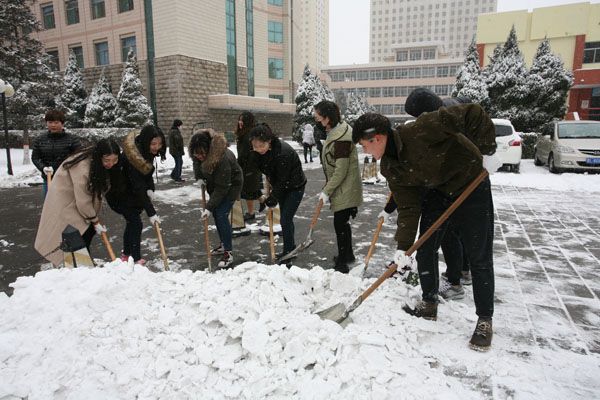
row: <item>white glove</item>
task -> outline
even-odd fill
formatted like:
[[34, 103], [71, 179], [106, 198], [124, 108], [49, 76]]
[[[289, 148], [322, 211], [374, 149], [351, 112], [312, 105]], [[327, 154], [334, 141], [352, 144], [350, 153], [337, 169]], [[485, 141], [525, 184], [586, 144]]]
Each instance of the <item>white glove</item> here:
[[394, 262], [397, 266], [398, 271], [411, 269], [411, 271], [414, 267], [415, 261], [413, 257], [412, 256], [408, 256], [406, 255], [404, 250], [397, 250], [395, 253], [394, 258]]
[[150, 200], [153, 200], [154, 198], [154, 193], [155, 195], [154, 191], [150, 190], [147, 190], [147, 195]]
[[323, 204], [329, 202], [329, 197], [325, 192], [321, 192], [319, 196], [319, 200], [322, 200]]
[[48, 166], [49, 167], [44, 167], [43, 170], [44, 174], [53, 174], [54, 172], [53, 168]]
[[392, 216], [392, 214], [388, 214], [385, 210], [382, 210], [378, 215], [378, 219], [381, 218], [383, 218], [384, 223], [385, 223], [389, 222]]
[[100, 235], [105, 232], [107, 232], [107, 228], [103, 225], [99, 223], [96, 223], [94, 226], [94, 228], [97, 234]]
[[495, 155], [497, 154], [494, 154], [489, 156], [487, 155], [483, 155], [483, 167], [487, 170], [489, 174], [492, 174], [496, 172], [503, 164], [501, 160]]
[[148, 218], [152, 225], [155, 225], [157, 222], [158, 224], [162, 223], [162, 219], [156, 214]]
[[206, 185], [206, 181], [203, 179], [199, 179], [198, 181], [201, 187], [202, 189], [202, 187], [206, 188], [207, 187]]
[[201, 219], [207, 219], [211, 216], [211, 212], [207, 209], [201, 209]]

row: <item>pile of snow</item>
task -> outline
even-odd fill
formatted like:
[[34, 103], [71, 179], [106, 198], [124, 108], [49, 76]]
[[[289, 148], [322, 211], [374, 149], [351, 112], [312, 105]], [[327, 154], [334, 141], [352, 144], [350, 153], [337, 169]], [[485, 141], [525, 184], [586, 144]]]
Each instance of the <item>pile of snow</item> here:
[[[474, 325], [473, 306], [458, 302], [446, 306], [437, 322], [416, 319], [398, 310], [404, 301], [417, 295], [417, 290], [391, 278], [352, 314], [353, 322], [344, 328], [333, 322], [321, 319], [313, 312], [341, 301], [348, 304], [373, 281], [316, 268], [310, 270], [246, 263], [232, 270], [213, 273], [191, 271], [152, 273], [146, 269], [117, 261], [102, 268], [42, 271], [34, 277], [20, 277], [12, 286], [16, 289], [10, 298], [0, 293], [0, 398], [51, 398], [145, 398], [294, 398], [305, 399], [396, 398], [423, 398], [476, 399], [486, 393], [495, 398], [518, 397], [557, 398], [578, 397], [571, 387], [597, 388], [597, 359], [565, 351], [543, 351], [526, 341], [516, 342], [505, 334], [507, 327], [496, 321], [493, 351], [484, 354], [467, 349], [467, 340]], [[564, 373], [577, 364], [577, 373]]]

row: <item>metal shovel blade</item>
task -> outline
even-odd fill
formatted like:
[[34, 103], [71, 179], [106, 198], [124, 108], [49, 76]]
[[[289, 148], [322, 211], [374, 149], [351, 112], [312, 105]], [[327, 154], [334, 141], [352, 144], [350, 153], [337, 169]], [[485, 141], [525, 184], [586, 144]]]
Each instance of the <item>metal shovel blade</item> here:
[[313, 239], [308, 239], [293, 250], [284, 256], [276, 260], [277, 262], [281, 262], [295, 257], [301, 252], [308, 248], [309, 247], [313, 244], [315, 240]]
[[352, 321], [347, 310], [345, 304], [339, 303], [316, 313], [322, 319], [331, 320], [339, 324], [343, 327], [347, 326]]

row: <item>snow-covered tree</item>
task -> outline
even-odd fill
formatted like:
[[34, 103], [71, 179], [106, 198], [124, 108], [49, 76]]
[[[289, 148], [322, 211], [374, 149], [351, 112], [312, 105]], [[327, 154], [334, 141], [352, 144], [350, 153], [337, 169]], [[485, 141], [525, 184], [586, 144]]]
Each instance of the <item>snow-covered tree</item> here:
[[295, 99], [296, 107], [296, 111], [294, 119], [295, 126], [293, 138], [300, 140], [302, 136], [302, 127], [307, 123], [314, 123], [313, 112], [314, 105], [323, 100], [329, 100], [334, 101], [334, 95], [328, 87], [322, 83], [319, 77], [312, 73], [308, 65], [306, 65], [303, 74], [303, 78], [298, 87]]
[[85, 112], [84, 126], [88, 127], [99, 128], [109, 127], [113, 126], [117, 104], [111, 90], [110, 84], [106, 78], [104, 70], [103, 70], [97, 83], [95, 84], [91, 94], [90, 94]]
[[153, 113], [146, 98], [142, 92], [142, 85], [137, 64], [137, 60], [132, 50], [130, 50], [128, 55], [126, 64], [123, 73], [120, 89], [116, 98], [117, 103], [115, 126], [120, 127], [139, 127], [152, 122]]
[[364, 97], [353, 93], [349, 94], [347, 103], [348, 105], [344, 113], [343, 118], [346, 122], [352, 126], [357, 119], [362, 115], [368, 112], [372, 111], [372, 109], [369, 105]]
[[565, 69], [562, 60], [557, 56], [551, 52], [550, 45], [546, 37], [538, 47], [532, 63], [527, 81], [529, 96], [527, 101], [529, 114], [527, 119], [523, 122], [522, 130], [526, 132], [540, 132], [545, 124], [549, 123], [554, 119], [562, 119], [567, 109], [566, 101], [568, 92], [573, 82], [573, 76], [571, 72]]
[[82, 127], [85, 114], [87, 97], [87, 92], [84, 85], [82, 74], [77, 64], [77, 60], [75, 55], [71, 50], [65, 70], [63, 80], [63, 91], [57, 99], [57, 106], [65, 111], [67, 121], [66, 122], [69, 127]]
[[458, 73], [456, 82], [452, 94], [453, 97], [465, 97], [476, 103], [486, 107], [489, 100], [487, 86], [479, 64], [479, 56], [476, 45], [475, 38], [473, 38], [470, 45], [465, 52], [465, 61]]

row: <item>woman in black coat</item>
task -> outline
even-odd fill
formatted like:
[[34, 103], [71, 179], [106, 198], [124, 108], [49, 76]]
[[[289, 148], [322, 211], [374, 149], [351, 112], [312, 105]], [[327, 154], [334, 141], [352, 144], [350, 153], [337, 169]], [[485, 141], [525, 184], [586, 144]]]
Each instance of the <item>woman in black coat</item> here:
[[260, 124], [249, 132], [253, 148], [256, 155], [258, 168], [267, 178], [272, 188], [271, 192], [264, 204], [273, 209], [279, 202], [281, 214], [280, 220], [284, 242], [283, 252], [277, 256], [282, 257], [295, 249], [294, 227], [293, 218], [302, 200], [307, 180], [303, 171], [300, 159], [296, 151], [287, 143], [282, 141], [275, 135], [267, 124]]
[[255, 218], [254, 207], [254, 201], [260, 198], [261, 194], [261, 180], [262, 176], [257, 166], [255, 161], [249, 134], [250, 130], [256, 126], [255, 117], [250, 111], [244, 111], [239, 115], [235, 134], [236, 136], [237, 159], [238, 163], [242, 169], [244, 176], [244, 181], [241, 194], [241, 198], [246, 200], [247, 212], [244, 216], [244, 220], [252, 220]]

